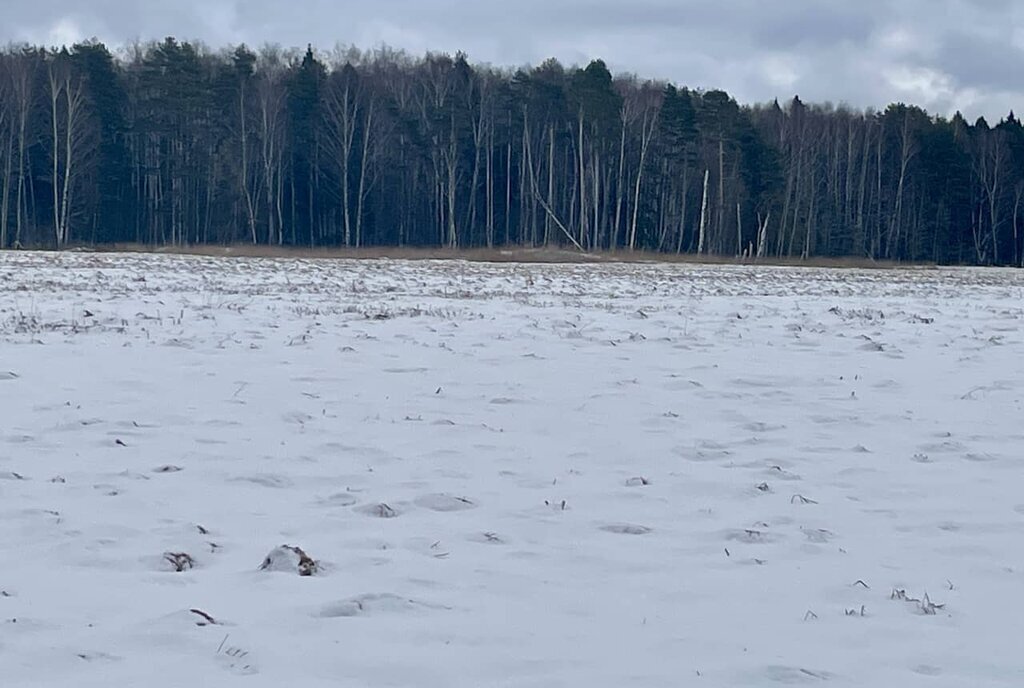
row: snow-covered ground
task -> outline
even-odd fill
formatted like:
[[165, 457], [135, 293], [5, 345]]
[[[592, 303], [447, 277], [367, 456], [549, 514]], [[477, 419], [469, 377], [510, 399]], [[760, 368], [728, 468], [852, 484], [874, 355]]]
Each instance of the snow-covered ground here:
[[[1024, 686], [1024, 273], [993, 270], [874, 271], [651, 265], [495, 265], [448, 262], [261, 260], [136, 255], [0, 253], [0, 686], [196, 686], [625, 687], [813, 685], [897, 687]], [[299, 576], [296, 553], [274, 548], [298, 546], [316, 562]]]

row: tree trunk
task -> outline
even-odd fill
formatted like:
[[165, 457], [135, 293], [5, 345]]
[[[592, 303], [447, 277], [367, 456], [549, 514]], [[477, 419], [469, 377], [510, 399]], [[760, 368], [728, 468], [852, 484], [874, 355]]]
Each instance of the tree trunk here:
[[578, 155], [578, 171], [577, 180], [579, 199], [579, 243], [583, 242], [587, 229], [586, 222], [587, 212], [585, 190], [584, 141], [584, 122], [582, 108], [578, 115], [578, 139], [577, 143]]
[[[555, 129], [553, 123], [549, 125], [548, 134], [548, 164], [547, 187], [547, 203], [548, 207], [555, 208], [554, 197], [555, 182], [554, 163], [554, 149]], [[543, 242], [546, 247], [550, 241], [550, 231], [551, 221], [550, 216], [545, 215], [545, 225]]]
[[645, 112], [641, 135], [641, 148], [634, 195], [629, 245], [630, 251], [635, 250], [641, 189], [644, 169], [649, 148], [655, 129], [655, 118], [652, 114], [650, 124], [648, 124], [648, 116]]
[[64, 83], [54, 71], [54, 67], [51, 63], [48, 72], [50, 92], [51, 131], [52, 153], [51, 157], [52, 167], [52, 173], [51, 177], [55, 242], [58, 249], [63, 248], [63, 237], [60, 211], [59, 190], [61, 186], [59, 174], [59, 158], [61, 148], [58, 131], [59, 120], [58, 103], [64, 87]]
[[366, 115], [364, 123], [362, 148], [359, 173], [358, 194], [358, 201], [355, 226], [355, 246], [360, 247], [364, 244], [363, 231], [363, 221], [365, 200], [367, 191], [367, 173], [369, 162], [369, 150], [373, 128], [374, 116], [374, 105], [372, 101], [366, 106]]
[[625, 148], [627, 125], [627, 121], [626, 114], [628, 110], [624, 106], [622, 114], [620, 140], [618, 162], [618, 169], [616, 191], [616, 205], [612, 243], [613, 248], [617, 248], [620, 244], [619, 235], [621, 224], [621, 215], [625, 184], [624, 174], [625, 160]]
[[758, 235], [757, 258], [760, 258], [764, 256], [766, 249], [766, 243], [767, 233], [771, 212], [769, 211], [762, 222], [759, 221], [760, 226]]
[[241, 139], [241, 184], [246, 205], [247, 217], [249, 225], [251, 241], [255, 245], [257, 241], [256, 215], [253, 197], [249, 185], [249, 174], [247, 114], [245, 103], [245, 84], [242, 80], [239, 89], [239, 112]]
[[18, 176], [16, 200], [16, 223], [15, 246], [20, 248], [24, 235], [24, 228], [27, 218], [28, 195], [26, 193], [26, 175], [27, 131], [29, 117], [32, 107], [32, 75], [29, 71], [27, 58], [14, 62], [16, 71], [13, 77], [14, 89], [18, 119]]
[[494, 198], [493, 167], [494, 149], [493, 122], [491, 122], [488, 131], [488, 139], [486, 163], [486, 210], [487, 214], [486, 225], [486, 240], [487, 248], [490, 249], [494, 247]]
[[724, 186], [725, 182], [724, 167], [724, 135], [719, 131], [718, 150], [718, 195], [716, 207], [716, 242], [724, 242], [725, 193]]
[[679, 228], [679, 234], [676, 249], [677, 254], [682, 253], [685, 235], [685, 229], [687, 216], [688, 200], [688, 182], [689, 162], [688, 160], [684, 162], [682, 179], [681, 202]]
[[736, 204], [737, 222], [737, 257], [743, 252], [742, 226], [741, 205], [738, 201]]
[[79, 125], [79, 108], [82, 102], [82, 86], [81, 81], [72, 87], [70, 74], [66, 78], [64, 93], [66, 114], [65, 149], [65, 166], [61, 205], [61, 224], [62, 240], [65, 245], [70, 240], [69, 216], [72, 198], [72, 182], [74, 174], [73, 163], [73, 144], [79, 134], [76, 130]]
[[703, 185], [703, 190], [700, 217], [699, 234], [697, 254], [700, 255], [704, 253], [706, 234], [706, 228], [709, 174], [710, 170], [706, 168]]
[[4, 177], [2, 191], [0, 191], [0, 250], [5, 249], [8, 244], [9, 210], [10, 192], [10, 181], [12, 170], [12, 163], [14, 148], [15, 129], [12, 123], [8, 128], [7, 144], [4, 162]]
[[[511, 208], [512, 190], [512, 143], [510, 138], [506, 145], [506, 175], [505, 204], [504, 245], [508, 246], [510, 243], [511, 224], [512, 212]], [[510, 118], [510, 130], [511, 128], [511, 116]]]

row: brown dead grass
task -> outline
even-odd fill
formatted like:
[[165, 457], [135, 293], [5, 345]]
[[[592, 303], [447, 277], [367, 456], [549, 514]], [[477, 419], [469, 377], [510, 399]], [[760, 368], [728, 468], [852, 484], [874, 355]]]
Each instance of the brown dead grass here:
[[526, 263], [669, 263], [728, 265], [752, 265], [837, 268], [886, 269], [913, 267], [935, 267], [930, 264], [911, 264], [846, 257], [842, 258], [829, 258], [817, 257], [809, 259], [768, 257], [755, 260], [749, 260], [731, 256], [698, 256], [691, 254], [671, 254], [643, 251], [603, 251], [583, 253], [573, 250], [554, 248], [527, 248], [517, 247], [486, 249], [413, 248], [409, 247], [318, 248], [238, 244], [232, 245], [154, 246], [139, 244], [114, 244], [95, 247], [81, 247], [77, 250], [94, 250], [98, 252], [112, 252], [229, 257], [330, 259], [464, 260], [478, 262], [501, 263], [517, 262]]

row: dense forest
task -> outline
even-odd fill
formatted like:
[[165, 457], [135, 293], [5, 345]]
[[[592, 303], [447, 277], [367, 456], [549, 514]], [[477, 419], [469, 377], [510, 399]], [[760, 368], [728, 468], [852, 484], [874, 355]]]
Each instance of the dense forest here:
[[613, 76], [601, 60], [572, 69], [552, 60], [518, 71], [471, 64], [464, 55], [429, 54], [418, 59], [389, 49], [288, 52], [276, 47], [212, 50], [170, 38], [113, 52], [96, 41], [58, 50], [16, 45], [0, 53], [0, 248], [138, 242], [151, 244], [250, 243], [313, 246], [441, 246], [454, 248], [557, 245], [590, 251], [616, 249], [764, 257], [848, 256], [881, 260], [1020, 265], [1024, 259], [1020, 230], [1024, 189], [1024, 128], [1012, 113], [996, 124], [933, 116], [912, 105], [894, 104], [879, 112], [792, 101], [746, 106], [719, 90], [699, 91], [631, 76]]

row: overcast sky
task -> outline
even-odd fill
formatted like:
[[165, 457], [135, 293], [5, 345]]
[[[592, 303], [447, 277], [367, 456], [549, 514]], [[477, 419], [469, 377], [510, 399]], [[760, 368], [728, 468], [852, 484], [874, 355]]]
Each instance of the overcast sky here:
[[112, 46], [171, 35], [217, 46], [242, 42], [255, 46], [266, 42], [331, 49], [338, 43], [366, 48], [385, 44], [414, 53], [464, 50], [473, 61], [516, 66], [554, 56], [571, 65], [602, 56], [614, 72], [628, 71], [702, 88], [723, 88], [743, 102], [791, 98], [878, 107], [900, 99], [945, 115], [960, 108], [970, 120], [980, 115], [997, 120], [1013, 108], [1024, 111], [1024, 4], [1015, 0], [201, 0], [0, 0], [0, 39], [53, 45], [96, 36]]

